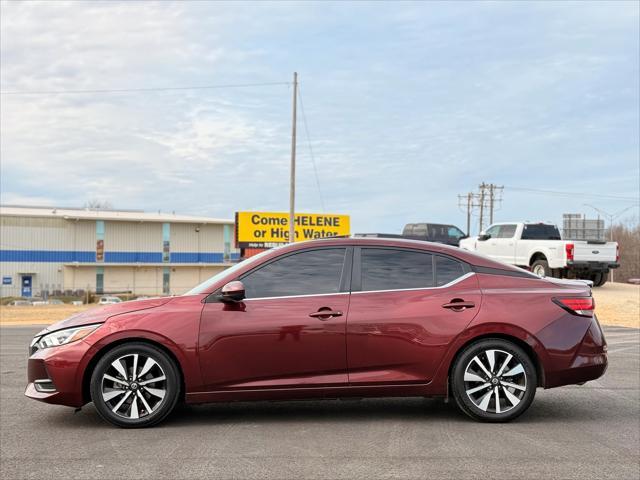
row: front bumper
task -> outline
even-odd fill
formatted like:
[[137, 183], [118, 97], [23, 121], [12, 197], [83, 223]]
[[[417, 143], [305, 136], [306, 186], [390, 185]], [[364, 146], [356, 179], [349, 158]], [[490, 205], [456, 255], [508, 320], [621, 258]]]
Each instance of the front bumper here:
[[83, 374], [86, 356], [91, 346], [82, 340], [70, 344], [38, 350], [29, 357], [27, 370], [28, 382], [24, 396], [47, 403], [64, 405], [74, 407], [81, 407], [85, 402], [83, 396]]

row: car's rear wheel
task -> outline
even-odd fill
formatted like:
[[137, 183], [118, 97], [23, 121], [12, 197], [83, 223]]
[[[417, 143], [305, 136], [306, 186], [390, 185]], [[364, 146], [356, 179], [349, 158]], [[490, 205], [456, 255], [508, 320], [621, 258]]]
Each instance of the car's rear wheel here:
[[465, 413], [476, 420], [488, 422], [506, 422], [514, 419], [527, 410], [533, 400], [537, 386], [537, 378], [534, 364], [525, 351], [514, 343], [501, 339], [484, 339], [470, 345], [459, 354], [453, 367], [451, 381], [453, 395], [459, 408]]
[[118, 346], [103, 356], [97, 364], [92, 374], [90, 388], [92, 400], [100, 416], [114, 425], [127, 428], [149, 427], [163, 420], [174, 408], [178, 400], [180, 387], [179, 376], [176, 365], [168, 355], [160, 349], [148, 344], [137, 342], [133, 342]]

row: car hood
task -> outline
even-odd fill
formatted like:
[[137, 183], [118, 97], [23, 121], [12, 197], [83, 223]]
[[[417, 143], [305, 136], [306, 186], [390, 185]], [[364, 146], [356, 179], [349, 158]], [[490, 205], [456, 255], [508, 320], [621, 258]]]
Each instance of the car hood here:
[[149, 299], [128, 301], [116, 304], [101, 306], [97, 306], [53, 324], [41, 331], [38, 335], [67, 328], [75, 327], [90, 324], [104, 322], [111, 317], [122, 314], [158, 307], [163, 305], [171, 301], [173, 297], [161, 297]]

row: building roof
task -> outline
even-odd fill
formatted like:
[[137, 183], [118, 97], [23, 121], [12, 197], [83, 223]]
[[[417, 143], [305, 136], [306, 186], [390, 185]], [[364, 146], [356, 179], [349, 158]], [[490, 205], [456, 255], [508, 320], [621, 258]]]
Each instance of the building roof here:
[[147, 212], [139, 210], [98, 210], [92, 209], [44, 207], [36, 206], [26, 206], [0, 205], [0, 216], [38, 217], [43, 218], [59, 218], [73, 220], [97, 220], [177, 223], [218, 224], [233, 224], [234, 220], [207, 217], [184, 215], [178, 215], [174, 213], [157, 212]]

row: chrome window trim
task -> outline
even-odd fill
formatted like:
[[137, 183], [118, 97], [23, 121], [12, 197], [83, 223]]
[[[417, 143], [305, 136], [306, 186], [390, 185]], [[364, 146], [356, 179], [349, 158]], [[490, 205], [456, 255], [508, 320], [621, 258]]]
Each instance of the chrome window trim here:
[[313, 294], [298, 295], [282, 296], [266, 297], [246, 298], [242, 302], [259, 300], [282, 299], [298, 298], [313, 297], [330, 296], [345, 295], [349, 295], [351, 292], [337, 292], [333, 293]]
[[434, 290], [446, 288], [456, 284], [470, 277], [475, 275], [475, 272], [469, 272], [465, 274], [446, 284], [440, 286], [428, 287], [405, 288], [401, 289], [372, 290], [360, 291], [350, 292], [353, 294], [371, 293], [388, 292], [407, 291], [430, 290]]
[[314, 297], [331, 296], [355, 294], [388, 292], [407, 291], [430, 290], [436, 290], [446, 288], [461, 282], [477, 274], [474, 272], [469, 272], [442, 286], [428, 287], [422, 287], [398, 289], [377, 290], [373, 290], [349, 292], [342, 292], [318, 294], [295, 295], [287, 296], [266, 297], [248, 298], [244, 299], [243, 302], [259, 300], [284, 299], [299, 298]]

